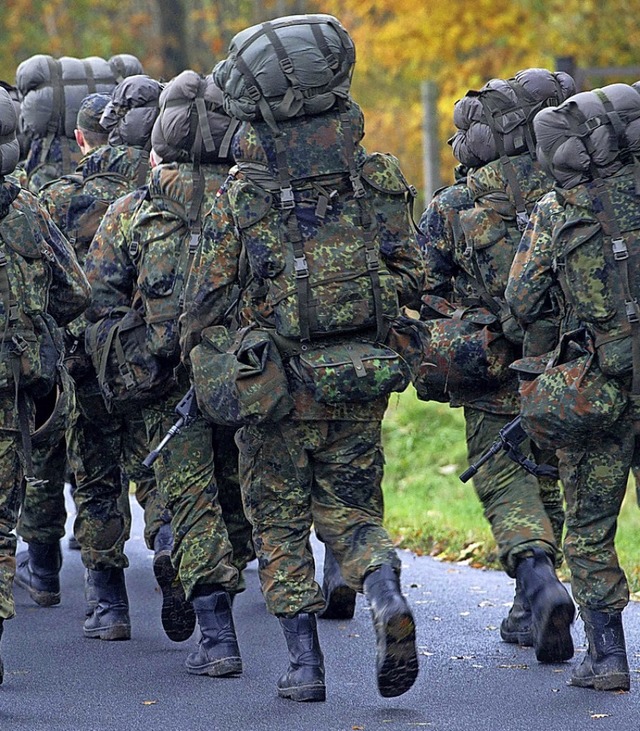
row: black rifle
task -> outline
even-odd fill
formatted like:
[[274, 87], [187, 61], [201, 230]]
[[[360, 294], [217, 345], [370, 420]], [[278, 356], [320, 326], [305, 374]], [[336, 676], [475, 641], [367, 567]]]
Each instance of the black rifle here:
[[482, 456], [464, 472], [460, 476], [461, 482], [466, 482], [476, 474], [480, 467], [502, 450], [506, 452], [507, 456], [530, 473], [538, 477], [546, 477], [558, 480], [559, 475], [556, 467], [544, 464], [539, 465], [527, 457], [520, 451], [519, 447], [528, 437], [521, 425], [521, 417], [519, 416], [500, 429], [498, 438]]
[[192, 386], [176, 406], [175, 411], [179, 418], [171, 427], [155, 449], [150, 452], [142, 463], [147, 467], [151, 467], [159, 455], [161, 451], [170, 440], [181, 431], [182, 428], [187, 427], [194, 421], [198, 414], [198, 409], [195, 392], [195, 390]]

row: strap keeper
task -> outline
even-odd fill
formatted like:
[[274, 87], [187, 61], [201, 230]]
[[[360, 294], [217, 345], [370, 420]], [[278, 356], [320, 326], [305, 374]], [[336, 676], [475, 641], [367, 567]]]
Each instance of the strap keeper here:
[[253, 102], [257, 102], [261, 99], [262, 95], [261, 91], [254, 85], [246, 87], [246, 92]]
[[140, 244], [138, 239], [134, 238], [129, 243], [128, 251], [130, 258], [135, 259], [140, 251]]
[[612, 249], [615, 261], [621, 261], [629, 258], [628, 249], [625, 242], [623, 238], [617, 238], [611, 240]]

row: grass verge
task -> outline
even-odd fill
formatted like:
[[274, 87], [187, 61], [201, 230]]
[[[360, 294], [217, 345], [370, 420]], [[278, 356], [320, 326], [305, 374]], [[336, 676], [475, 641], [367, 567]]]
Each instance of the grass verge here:
[[[472, 484], [459, 482], [459, 474], [467, 468], [463, 409], [452, 409], [446, 404], [420, 402], [411, 388], [401, 394], [392, 396], [383, 425], [383, 440], [385, 448], [386, 464], [384, 483], [386, 525], [398, 546], [446, 560], [462, 562], [479, 567], [499, 568], [495, 543]], [[616, 541], [620, 562], [626, 572], [635, 599], [640, 599], [640, 545], [636, 537], [640, 534], [640, 513], [636, 499], [635, 484], [631, 481], [620, 518]], [[561, 571], [563, 578], [567, 578], [566, 571]]]

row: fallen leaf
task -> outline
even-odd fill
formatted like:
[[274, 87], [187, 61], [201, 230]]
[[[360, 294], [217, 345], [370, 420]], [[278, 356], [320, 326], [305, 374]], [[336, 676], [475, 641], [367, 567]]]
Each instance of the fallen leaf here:
[[438, 470], [439, 474], [445, 475], [449, 475], [454, 473], [458, 470], [458, 466], [455, 464], [449, 464], [439, 467]]
[[146, 706], [157, 704], [157, 701], [155, 700], [144, 700], [146, 701], [142, 701], [142, 704]]
[[591, 718], [595, 719], [599, 719], [603, 718], [610, 717], [610, 714], [595, 713], [591, 713]]
[[509, 669], [529, 669], [529, 666], [526, 664], [500, 664], [499, 663], [498, 668]]
[[466, 611], [460, 613], [460, 616], [465, 617], [470, 615], [470, 612]]
[[496, 626], [490, 625], [485, 627], [485, 630], [492, 631], [494, 631], [498, 629], [498, 627]]
[[560, 691], [561, 690], [557, 688], [553, 688], [552, 691], [554, 693], [559, 693]]

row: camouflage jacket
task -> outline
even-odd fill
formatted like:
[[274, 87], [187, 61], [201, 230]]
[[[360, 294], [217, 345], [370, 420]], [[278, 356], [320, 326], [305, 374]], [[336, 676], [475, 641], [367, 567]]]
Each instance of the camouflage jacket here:
[[[426, 284], [425, 293], [445, 298], [457, 305], [462, 305], [479, 300], [479, 294], [474, 284], [475, 280], [470, 269], [468, 257], [465, 256], [466, 244], [459, 220], [459, 212], [473, 207], [473, 198], [470, 190], [464, 181], [460, 181], [436, 193], [421, 217], [419, 227], [424, 235], [423, 250], [426, 272]], [[499, 414], [514, 414], [518, 412], [517, 384], [514, 375], [514, 382], [507, 384], [498, 391], [469, 401], [452, 399], [451, 403], [453, 407], [467, 405], [481, 410]]]
[[[86, 314], [90, 322], [96, 322], [109, 314], [114, 307], [131, 306], [139, 299], [138, 288], [138, 259], [136, 255], [136, 245], [132, 243], [132, 231], [138, 218], [159, 212], [149, 192], [150, 185], [165, 191], [168, 205], [174, 200], [181, 209], [187, 209], [193, 193], [193, 167], [191, 163], [172, 163], [158, 166], [151, 171], [149, 186], [137, 190], [119, 199], [112, 204], [105, 215], [88, 252], [85, 265], [86, 274], [92, 288], [91, 302]], [[164, 218], [157, 216], [157, 234], [153, 255], [160, 272], [175, 271], [177, 259], [183, 252], [163, 249]], [[215, 194], [226, 177], [228, 170], [226, 165], [201, 165], [205, 178], [205, 191], [202, 206], [203, 212], [211, 207]]]
[[[240, 297], [238, 325], [257, 323], [269, 327], [275, 327], [273, 313], [266, 305], [264, 288], [258, 280], [245, 286], [243, 248], [234, 220], [229, 194], [231, 175], [216, 198], [212, 209], [205, 218], [202, 243], [195, 257], [186, 289], [185, 306], [180, 328], [183, 357], [187, 360], [189, 352], [199, 341], [202, 330], [211, 325], [232, 325], [226, 316]], [[405, 231], [382, 232], [381, 240], [388, 240], [380, 249], [381, 256], [394, 278], [400, 305], [417, 309], [424, 284], [424, 267], [417, 239], [408, 219]], [[388, 400], [387, 396], [365, 404], [353, 403], [327, 405], [318, 403], [300, 381], [289, 371], [289, 382], [295, 404], [291, 417], [300, 420], [337, 420], [364, 421], [382, 419]], [[236, 179], [241, 179], [243, 173], [236, 173]]]
[[512, 263], [505, 295], [508, 305], [526, 331], [525, 355], [536, 355], [553, 350], [562, 332], [573, 329], [578, 325], [567, 306], [556, 273], [556, 253], [553, 241], [553, 228], [562, 223], [564, 212], [554, 190], [541, 198], [535, 206]]
[[[67, 236], [74, 228], [73, 216], [68, 213], [73, 196], [83, 192], [83, 181], [91, 180], [90, 196], [110, 203], [132, 189], [144, 184], [148, 167], [148, 151], [128, 146], [113, 146], [105, 145], [92, 150], [83, 157], [77, 167], [74, 174], [63, 176], [42, 186], [38, 194], [41, 200], [47, 208], [54, 221]], [[74, 243], [78, 257], [83, 263], [86, 256], [86, 244]]]

